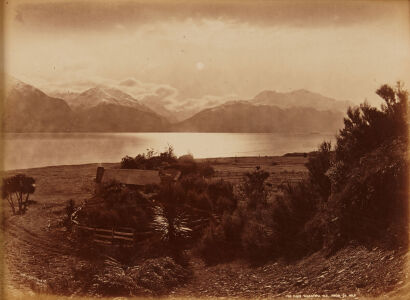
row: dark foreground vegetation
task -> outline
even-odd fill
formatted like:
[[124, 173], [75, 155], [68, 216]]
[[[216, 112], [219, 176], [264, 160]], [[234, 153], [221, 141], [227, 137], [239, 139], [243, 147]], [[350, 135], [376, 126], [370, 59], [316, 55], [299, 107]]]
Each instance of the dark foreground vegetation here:
[[[67, 217], [61, 222], [67, 229], [77, 257], [72, 263], [71, 274], [78, 285], [72, 286], [57, 278], [48, 286], [55, 293], [106, 295], [153, 295], [166, 294], [177, 287], [193, 285], [198, 294], [180, 289], [183, 295], [244, 296], [264, 295], [269, 289], [276, 295], [287, 293], [330, 291], [343, 293], [360, 291], [366, 295], [379, 295], [400, 282], [405, 259], [397, 260], [398, 254], [407, 252], [408, 216], [407, 95], [401, 84], [393, 88], [384, 84], [376, 93], [386, 102], [379, 110], [366, 104], [349, 109], [335, 146], [323, 141], [317, 151], [299, 156], [306, 156], [307, 177], [296, 182], [284, 181], [275, 195], [268, 180], [271, 174], [260, 167], [245, 173], [239, 185], [214, 177], [215, 171], [210, 163], [196, 161], [188, 154], [177, 159], [171, 146], [167, 151], [157, 154], [151, 150], [135, 157], [124, 157], [120, 165], [124, 169], [177, 170], [182, 173], [178, 181], [136, 188], [116, 182], [107, 183], [93, 197], [103, 200], [76, 213], [76, 220], [87, 226], [111, 228], [132, 228], [149, 234], [139, 239], [133, 247], [102, 247], [91, 244], [87, 235], [76, 229], [71, 218], [80, 204], [70, 201], [64, 211]], [[258, 290], [236, 293], [256, 279]], [[341, 281], [345, 290], [338, 289], [337, 281]], [[221, 284], [226, 283], [233, 288], [227, 288]]]
[[6, 199], [11, 209], [13, 214], [24, 214], [26, 211], [30, 202], [29, 196], [35, 192], [35, 179], [24, 174], [16, 174], [16, 175], [8, 177], [3, 178], [2, 183], [2, 198]]
[[176, 157], [172, 146], [168, 146], [167, 150], [156, 155], [156, 152], [152, 149], [147, 149], [147, 153], [139, 154], [134, 158], [126, 156], [121, 160], [121, 169], [143, 169], [147, 170], [170, 169], [175, 169], [181, 171], [182, 176], [191, 175], [197, 175], [205, 177], [209, 177], [213, 175], [214, 171], [210, 164], [206, 162], [200, 163], [194, 160], [193, 156], [190, 154], [184, 155], [178, 158]]

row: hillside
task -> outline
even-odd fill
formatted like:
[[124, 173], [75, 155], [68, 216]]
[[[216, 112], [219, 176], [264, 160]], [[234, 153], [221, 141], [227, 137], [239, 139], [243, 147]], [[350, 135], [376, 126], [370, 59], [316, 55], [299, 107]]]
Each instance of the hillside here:
[[106, 104], [117, 105], [137, 109], [141, 111], [150, 112], [154, 112], [144, 105], [140, 104], [137, 100], [128, 94], [118, 89], [110, 87], [104, 86], [96, 86], [98, 87], [91, 88], [79, 94], [75, 97], [71, 97], [71, 94], [67, 94], [66, 101], [69, 105], [74, 111], [83, 111], [97, 106], [101, 104]]
[[152, 112], [144, 111], [135, 108], [114, 104], [110, 104], [102, 103], [88, 109], [76, 112], [76, 117], [75, 122], [77, 131], [106, 132], [152, 132], [163, 131], [169, 123], [166, 119]]
[[284, 93], [273, 91], [268, 90], [260, 93], [254, 97], [251, 101], [253, 104], [262, 105], [269, 105], [276, 106], [281, 108], [302, 107], [312, 107], [320, 111], [326, 111], [326, 110], [346, 112], [347, 108], [353, 104], [348, 101], [342, 101], [336, 100], [332, 98], [326, 97], [317, 93], [314, 93], [307, 90], [300, 89], [288, 93]]
[[63, 93], [52, 93], [63, 99], [51, 97], [34, 87], [17, 80], [13, 79], [9, 85], [5, 102], [4, 127], [6, 132], [65, 132], [69, 131], [110, 132], [139, 132], [168, 131], [191, 132], [286, 133], [310, 133], [315, 132], [332, 133], [338, 130], [342, 124], [342, 115], [349, 103], [328, 98], [321, 95], [304, 90], [300, 90], [289, 93], [279, 93], [272, 91], [263, 91], [250, 101], [233, 101], [214, 107], [204, 109], [182, 122], [176, 123], [183, 115], [187, 116], [192, 114], [187, 106], [179, 111], [168, 110], [162, 103], [145, 100], [141, 102], [130, 95], [116, 88], [101, 85], [87, 90], [81, 93], [67, 91]]
[[326, 111], [321, 111], [311, 108], [304, 108], [300, 107], [296, 108], [282, 109], [278, 107], [265, 105], [254, 105], [244, 100], [239, 102], [232, 102], [209, 109], [204, 110], [190, 118], [184, 121], [174, 125], [173, 130], [178, 131], [207, 132], [262, 132], [301, 133], [324, 132], [334, 132], [342, 126], [343, 114], [338, 112]]
[[24, 83], [16, 79], [10, 78], [7, 83], [6, 97], [4, 103], [4, 131], [9, 132], [95, 132], [120, 132], [163, 131], [168, 126], [168, 121], [137, 101], [129, 95], [117, 89], [106, 87], [96, 87], [79, 94], [70, 92], [60, 94], [65, 100], [51, 97], [42, 91], [30, 85]]
[[73, 120], [74, 116], [72, 111], [65, 101], [61, 99], [50, 97], [40, 90], [32, 86], [13, 78], [8, 78], [6, 85], [6, 95], [4, 101], [3, 125], [6, 132], [39, 132], [43, 131], [54, 132], [58, 132], [71, 131], [73, 127]]
[[[198, 259], [193, 259], [189, 266], [193, 273], [192, 280], [186, 284], [166, 290], [164, 294], [176, 297], [254, 297], [268, 298], [293, 295], [308, 295], [353, 294], [358, 297], [375, 296], [393, 296], [404, 295], [403, 299], [409, 298], [408, 266], [404, 265], [410, 254], [405, 249], [389, 250], [378, 248], [367, 249], [362, 246], [350, 245], [329, 257], [319, 252], [296, 262], [273, 261], [261, 266], [254, 267], [240, 260], [213, 266], [208, 266]], [[38, 299], [38, 293], [50, 293], [69, 296], [97, 296], [87, 284], [92, 281], [81, 280], [87, 275], [89, 263], [67, 237], [67, 233], [61, 224], [64, 217], [66, 201], [74, 198], [77, 204], [90, 197], [93, 190], [96, 164], [48, 167], [23, 170], [26, 174], [36, 179], [37, 190], [31, 198], [35, 201], [24, 216], [11, 216], [8, 206], [5, 210], [4, 255], [5, 278], [3, 283], [9, 299]], [[279, 183], [285, 179], [297, 179], [307, 173], [304, 164], [307, 160], [302, 157], [269, 157], [249, 158], [222, 158], [211, 161], [216, 171], [215, 177], [238, 183], [238, 178], [258, 166], [268, 170], [272, 173], [272, 188], [276, 190]], [[118, 266], [106, 258], [96, 256], [96, 261], [101, 260], [101, 269], [110, 271], [116, 283], [123, 277], [127, 278], [122, 265]], [[153, 296], [153, 292], [167, 275], [155, 271], [146, 277], [147, 282], [152, 283], [152, 290], [146, 289], [140, 296]], [[111, 163], [104, 167], [115, 167]], [[93, 245], [86, 245], [88, 251]], [[6, 173], [12, 175], [15, 171]]]
[[164, 131], [168, 123], [165, 118], [157, 114], [134, 98], [128, 94], [118, 89], [104, 86], [97, 86], [80, 93], [76, 98], [67, 99], [67, 101], [76, 114], [75, 122], [77, 131], [118, 132]]

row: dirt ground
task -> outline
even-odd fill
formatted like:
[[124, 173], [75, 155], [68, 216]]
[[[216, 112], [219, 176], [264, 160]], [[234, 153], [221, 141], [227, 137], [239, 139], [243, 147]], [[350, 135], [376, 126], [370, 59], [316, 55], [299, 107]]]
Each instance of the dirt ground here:
[[[410, 255], [404, 251], [390, 251], [376, 248], [372, 249], [352, 245], [327, 258], [319, 252], [295, 263], [275, 262], [259, 267], [251, 267], [245, 262], [240, 261], [208, 267], [199, 259], [192, 259], [191, 264], [194, 274], [190, 282], [173, 290], [169, 296], [176, 297], [291, 297], [344, 296], [358, 297], [367, 296], [394, 296], [405, 295], [403, 299], [410, 295], [409, 274], [406, 262]], [[5, 288], [9, 295], [17, 295], [21, 292], [49, 293], [54, 279], [71, 280], [73, 264], [77, 261], [76, 252], [60, 224], [63, 216], [66, 203], [71, 198], [78, 204], [92, 195], [96, 164], [74, 166], [58, 166], [6, 172], [5, 177], [20, 172], [36, 178], [36, 192], [31, 198], [35, 201], [24, 216], [12, 216], [8, 207], [4, 206], [4, 240]], [[273, 187], [273, 194], [279, 193], [277, 186], [282, 182], [288, 180], [298, 180], [307, 175], [304, 166], [306, 158], [300, 157], [257, 157], [255, 158], [231, 158], [209, 159], [216, 171], [215, 176], [239, 183], [244, 173], [260, 166], [271, 174], [269, 181]], [[116, 167], [113, 163], [104, 167]]]

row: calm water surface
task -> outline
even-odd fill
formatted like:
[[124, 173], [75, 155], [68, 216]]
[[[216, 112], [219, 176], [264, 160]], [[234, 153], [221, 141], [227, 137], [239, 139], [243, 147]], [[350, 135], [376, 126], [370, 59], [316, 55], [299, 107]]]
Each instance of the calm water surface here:
[[314, 134], [302, 135], [239, 133], [13, 133], [4, 135], [4, 166], [6, 170], [59, 165], [107, 162], [118, 162], [126, 155], [135, 156], [146, 151], [149, 147], [157, 151], [164, 151], [168, 145], [173, 145], [177, 156], [189, 153], [193, 154], [195, 158], [218, 157], [282, 155], [288, 152], [305, 152], [314, 150], [324, 140], [335, 140], [333, 135]]

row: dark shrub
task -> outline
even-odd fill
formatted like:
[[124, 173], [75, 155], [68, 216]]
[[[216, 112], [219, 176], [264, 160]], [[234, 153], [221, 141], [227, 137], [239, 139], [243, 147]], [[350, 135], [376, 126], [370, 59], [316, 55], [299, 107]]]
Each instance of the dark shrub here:
[[122, 158], [121, 163], [121, 168], [124, 169], [133, 169], [137, 168], [137, 164], [133, 158], [129, 156], [126, 156]]
[[180, 156], [178, 159], [179, 162], [186, 162], [189, 161], [187, 162], [191, 161], [190, 162], [194, 161], [194, 158], [192, 154], [187, 154]]
[[214, 175], [215, 171], [213, 167], [208, 163], [202, 163], [200, 164], [199, 165], [199, 174], [204, 177], [212, 177]]
[[92, 293], [102, 296], [127, 296], [140, 295], [146, 293], [146, 292], [132, 277], [127, 275], [124, 271], [121, 265], [113, 263], [103, 265], [93, 276], [92, 279], [92, 285], [90, 289]]
[[324, 142], [319, 146], [319, 150], [311, 155], [306, 163], [306, 167], [309, 172], [309, 176], [310, 186], [325, 202], [330, 195], [331, 189], [331, 183], [329, 178], [326, 172], [330, 169], [332, 159], [331, 146], [331, 142]]
[[208, 187], [208, 193], [210, 200], [211, 198], [213, 208], [213, 212], [219, 215], [221, 215], [226, 211], [232, 212], [236, 209], [237, 205], [237, 199], [233, 191], [233, 185], [229, 182], [222, 180], [211, 182]]
[[229, 261], [233, 259], [238, 249], [235, 249], [234, 245], [228, 242], [225, 233], [223, 225], [211, 223], [209, 227], [206, 228], [197, 246], [197, 250], [199, 254], [206, 263], [211, 265], [214, 264]]
[[120, 183], [116, 181], [111, 181], [104, 184], [99, 191], [98, 196], [103, 197], [104, 201], [108, 207], [112, 207], [116, 204], [122, 203], [125, 202], [128, 194], [125, 187]]
[[132, 267], [127, 270], [126, 275], [133, 279], [133, 282], [138, 286], [140, 286], [150, 291], [155, 295], [159, 295], [167, 293], [173, 288], [186, 282], [192, 278], [192, 271], [178, 264], [170, 257], [162, 257], [164, 258], [149, 259], [145, 261], [140, 265]]
[[[392, 226], [398, 228], [395, 224], [402, 224], [398, 227], [407, 228], [407, 184], [408, 172], [406, 159], [407, 151], [407, 145], [400, 140], [396, 140], [385, 144], [375, 150], [363, 156], [356, 167], [352, 168], [349, 172], [349, 177], [346, 181], [343, 188], [333, 196], [333, 202], [336, 202], [340, 212], [341, 222], [341, 229], [344, 238], [365, 241], [378, 240], [382, 238], [386, 235], [386, 229]], [[397, 235], [395, 242], [391, 244], [395, 244], [405, 241], [405, 236], [396, 232], [390, 232], [389, 236]]]
[[198, 169], [198, 164], [194, 161], [190, 161], [186, 160], [188, 161], [179, 161], [175, 164], [172, 165], [172, 167], [178, 169], [180, 172], [181, 170], [181, 175], [184, 176], [195, 173], [197, 173]]
[[[407, 197], [408, 171], [407, 142], [408, 138], [407, 117], [407, 91], [403, 90], [402, 86], [399, 82], [395, 89], [385, 84], [377, 90], [377, 94], [384, 99], [385, 103], [380, 110], [370, 106], [366, 103], [357, 108], [349, 110], [345, 123], [345, 127], [341, 130], [337, 140], [335, 161], [329, 173], [332, 180], [332, 199], [333, 205], [338, 213], [341, 239], [346, 242], [353, 239], [368, 243], [374, 240], [380, 240], [384, 236], [397, 236], [396, 244], [407, 241], [407, 235], [387, 231], [392, 228], [403, 228], [407, 226]], [[404, 226], [395, 226], [400, 223]]]
[[92, 226], [108, 228], [131, 227], [141, 231], [148, 230], [153, 219], [153, 204], [147, 199], [136, 189], [126, 187], [126, 186], [114, 181], [112, 181], [103, 185], [94, 199], [90, 199], [96, 203], [90, 205], [79, 211], [78, 217], [80, 222]]
[[269, 190], [265, 181], [269, 177], [269, 173], [259, 168], [259, 166], [252, 172], [247, 172], [245, 175], [244, 181], [240, 188], [241, 192], [246, 201], [248, 209], [255, 209], [259, 206], [266, 206], [269, 194]]
[[224, 231], [225, 237], [227, 241], [231, 246], [235, 250], [239, 252], [241, 247], [241, 237], [244, 224], [244, 215], [238, 210], [236, 210], [232, 213], [226, 213], [223, 215], [221, 224]]
[[134, 158], [127, 156], [123, 157], [121, 163], [121, 169], [147, 169], [151, 170], [160, 168], [162, 166], [171, 164], [176, 162], [177, 160], [172, 146], [168, 146], [168, 149], [158, 155], [154, 155], [157, 153], [152, 149], [147, 149], [147, 153], [139, 154]]
[[309, 173], [308, 179], [298, 185], [293, 186], [289, 185], [285, 186], [284, 197], [278, 199], [274, 212], [275, 236], [278, 241], [274, 250], [282, 255], [293, 253], [297, 256], [308, 254], [325, 246], [332, 252], [353, 240], [366, 244], [388, 240], [390, 246], [407, 243], [407, 204], [408, 163], [407, 158], [407, 93], [399, 83], [395, 89], [384, 84], [376, 93], [384, 99], [386, 104], [380, 110], [365, 103], [355, 108], [350, 108], [344, 121], [345, 125], [337, 137], [335, 153], [331, 152], [330, 143], [323, 143], [317, 152], [310, 154], [307, 166]]
[[201, 193], [206, 192], [208, 186], [208, 182], [206, 181], [201, 177], [194, 175], [190, 174], [192, 175], [184, 177], [180, 180], [180, 182], [183, 188], [187, 191], [193, 190], [194, 191], [198, 193]]
[[242, 243], [243, 253], [245, 257], [252, 263], [257, 264], [263, 262], [272, 257], [272, 243], [271, 230], [265, 225], [260, 222], [246, 222], [242, 234]]
[[283, 196], [277, 196], [273, 209], [272, 215], [273, 221], [273, 252], [275, 256], [280, 256], [292, 259], [298, 258], [320, 249], [323, 245], [323, 232], [324, 228], [317, 226], [319, 220], [327, 217], [321, 209], [330, 194], [330, 181], [326, 173], [330, 165], [330, 143], [324, 142], [315, 154], [310, 156], [308, 162], [306, 163], [309, 173], [308, 179], [295, 183], [283, 183], [280, 188], [283, 192]]
[[29, 198], [30, 194], [34, 193], [35, 189], [35, 179], [24, 174], [18, 174], [10, 177], [3, 178], [2, 187], [2, 198], [7, 200], [12, 210], [13, 214], [23, 214], [26, 212], [29, 202]]
[[187, 199], [187, 203], [191, 206], [195, 208], [209, 212], [213, 212], [213, 204], [211, 200], [206, 192], [198, 192], [194, 190], [188, 190], [188, 191], [186, 195]]

